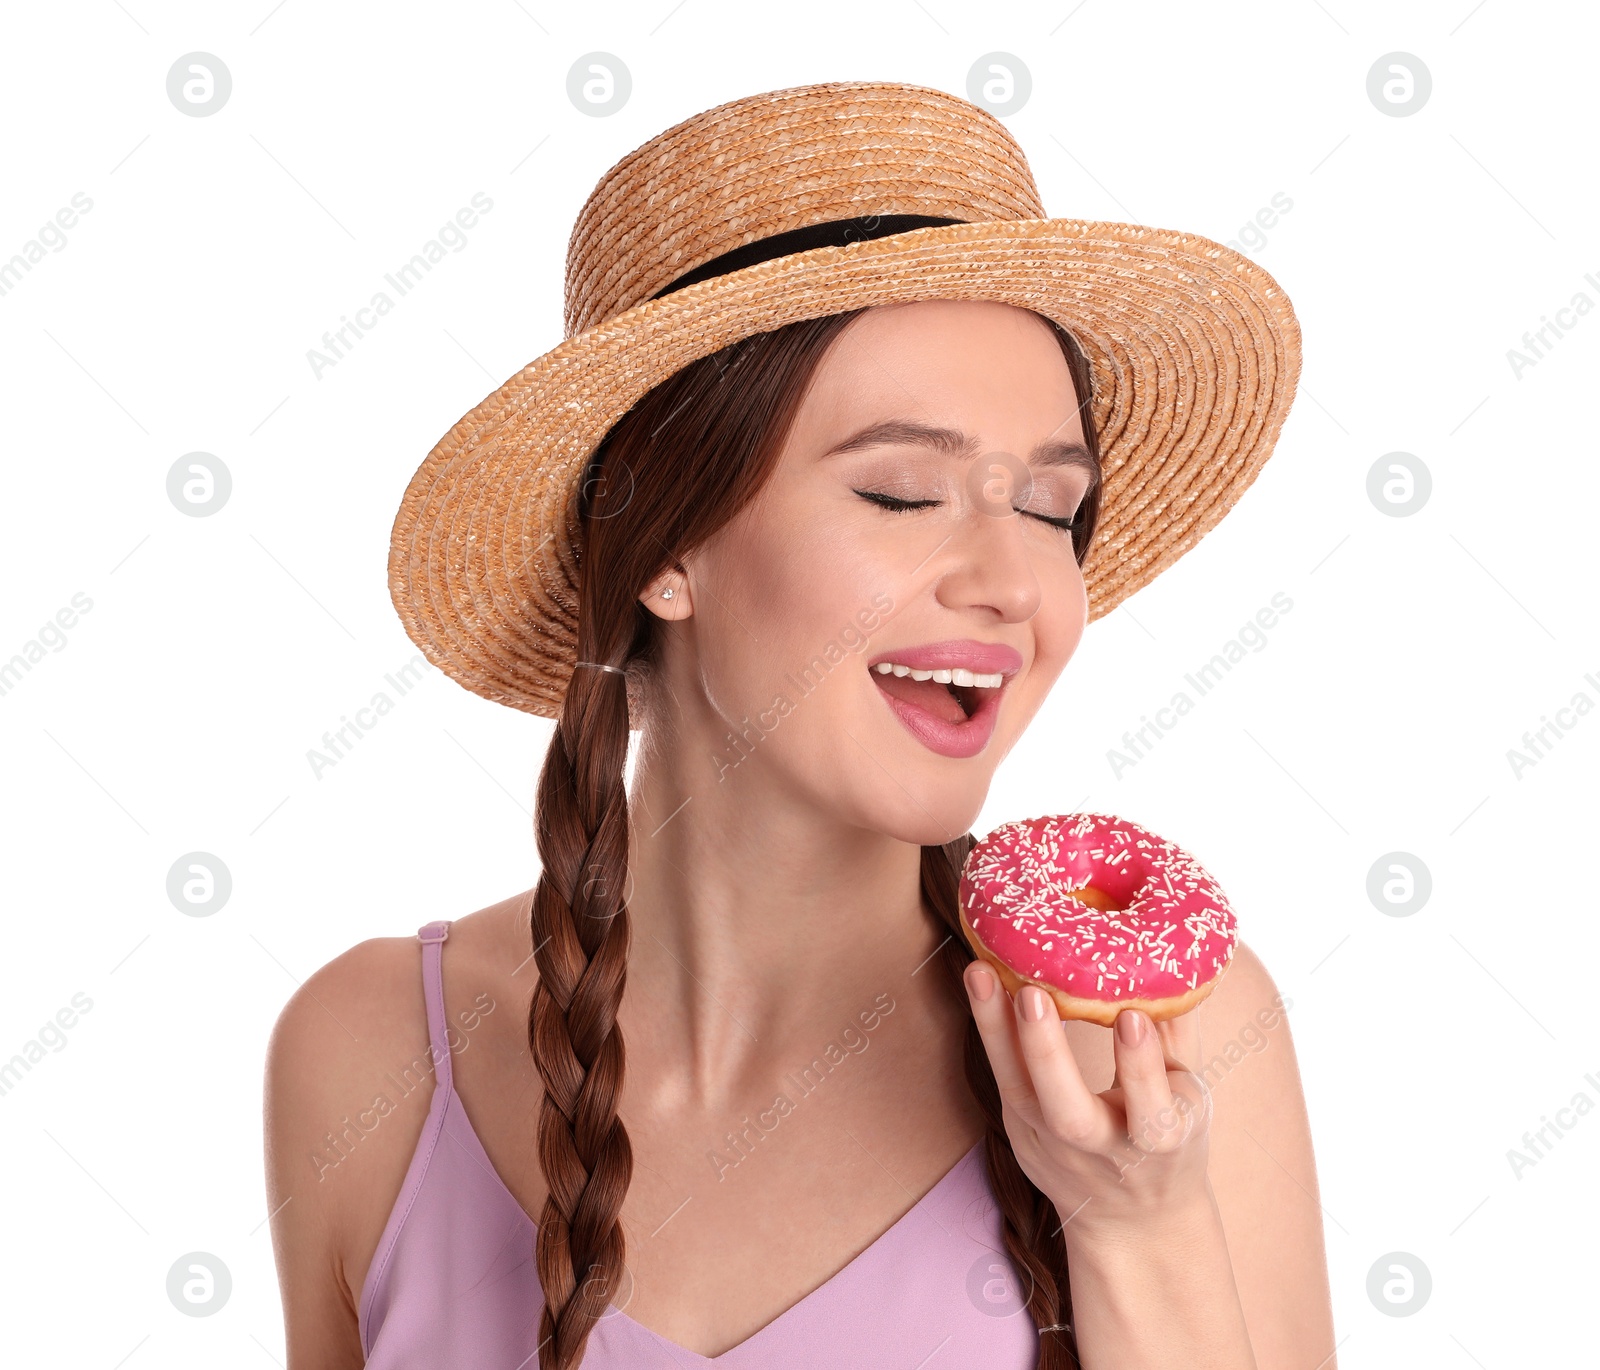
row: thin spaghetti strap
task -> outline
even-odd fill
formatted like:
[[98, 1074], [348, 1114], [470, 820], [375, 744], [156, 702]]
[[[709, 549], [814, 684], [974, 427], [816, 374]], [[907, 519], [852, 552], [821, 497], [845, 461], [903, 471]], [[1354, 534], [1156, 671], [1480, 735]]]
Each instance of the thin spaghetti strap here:
[[435, 1091], [451, 1089], [453, 1080], [444, 1006], [441, 963], [442, 959], [442, 945], [448, 935], [450, 921], [436, 920], [423, 926], [417, 934], [422, 946], [424, 996], [431, 1052], [436, 1072]]

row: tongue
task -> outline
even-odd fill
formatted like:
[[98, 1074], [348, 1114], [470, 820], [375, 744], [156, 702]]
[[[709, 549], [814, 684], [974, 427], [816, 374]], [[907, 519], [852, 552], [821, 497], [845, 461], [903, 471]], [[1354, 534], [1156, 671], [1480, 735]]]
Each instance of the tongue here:
[[873, 672], [878, 687], [896, 698], [925, 710], [943, 721], [960, 724], [966, 720], [967, 714], [948, 687], [933, 680], [916, 681], [910, 677]]

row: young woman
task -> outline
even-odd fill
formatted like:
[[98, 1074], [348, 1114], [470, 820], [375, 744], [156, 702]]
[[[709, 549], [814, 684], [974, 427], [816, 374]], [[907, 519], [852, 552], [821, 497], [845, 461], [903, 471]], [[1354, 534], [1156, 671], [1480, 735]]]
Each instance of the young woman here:
[[1286, 299], [1259, 269], [1206, 240], [1045, 218], [1021, 153], [998, 122], [956, 97], [896, 83], [829, 83], [734, 101], [669, 130], [608, 172], [580, 216], [568, 260], [568, 341], [525, 369], [454, 427], [414, 478], [396, 525], [390, 584], [409, 632], [433, 661], [480, 695], [558, 720], [537, 793], [541, 874], [534, 890], [409, 937], [364, 941], [316, 973], [283, 1010], [268, 1059], [268, 1174], [292, 1370], [358, 1366], [682, 1366], [1331, 1367], [1333, 1339], [1312, 1146], [1282, 997], [1247, 946], [1200, 1008], [1161, 1024], [1125, 1011], [1114, 1029], [1060, 1021], [1047, 995], [1004, 993], [959, 933], [956, 880], [996, 766], [1019, 742], [1092, 620], [1165, 568], [1224, 514], [1269, 454], [1294, 389], [1299, 335]]

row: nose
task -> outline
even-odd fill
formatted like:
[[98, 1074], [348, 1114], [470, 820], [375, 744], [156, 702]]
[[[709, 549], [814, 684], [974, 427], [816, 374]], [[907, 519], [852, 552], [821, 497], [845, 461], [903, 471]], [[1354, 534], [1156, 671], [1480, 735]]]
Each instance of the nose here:
[[1005, 622], [1026, 621], [1038, 611], [1044, 590], [1029, 549], [1025, 516], [1008, 507], [999, 513], [993, 504], [970, 503], [937, 558], [935, 593], [941, 604], [951, 609], [989, 609]]

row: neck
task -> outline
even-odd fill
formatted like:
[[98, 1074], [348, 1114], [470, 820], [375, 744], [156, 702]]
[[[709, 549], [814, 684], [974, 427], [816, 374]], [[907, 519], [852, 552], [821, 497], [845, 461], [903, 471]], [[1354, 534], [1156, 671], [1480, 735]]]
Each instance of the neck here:
[[783, 792], [756, 763], [729, 778], [685, 786], [690, 762], [647, 743], [639, 753], [630, 794], [630, 953], [622, 1022], [632, 1062], [636, 1047], [671, 1068], [628, 1073], [663, 1111], [712, 1109], [766, 1085], [772, 1074], [810, 1056], [886, 991], [919, 1018], [945, 997], [937, 976], [912, 974], [945, 938], [921, 903], [919, 847], [863, 828], [846, 825], [808, 798]]

